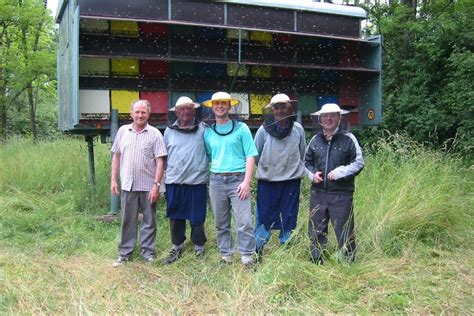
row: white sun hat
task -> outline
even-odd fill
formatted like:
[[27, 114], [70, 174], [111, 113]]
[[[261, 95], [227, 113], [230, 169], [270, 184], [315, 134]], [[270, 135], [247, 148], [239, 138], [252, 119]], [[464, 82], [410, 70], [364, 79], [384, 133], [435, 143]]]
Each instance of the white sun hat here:
[[189, 105], [193, 105], [195, 109], [196, 108], [200, 107], [200, 104], [192, 101], [192, 99], [186, 96], [180, 96], [176, 102], [175, 106], [168, 110], [170, 111], [174, 111], [179, 107]]
[[230, 101], [230, 105], [233, 106], [240, 104], [240, 101], [236, 99], [232, 98], [230, 94], [225, 92], [217, 92], [213, 94], [210, 100], [204, 101], [202, 104], [207, 107], [212, 107], [212, 102], [215, 101]]
[[288, 95], [281, 93], [274, 95], [271, 99], [270, 103], [265, 106], [265, 108], [270, 108], [274, 105], [278, 103], [290, 103], [290, 104], [297, 101], [298, 100], [290, 100], [290, 97], [289, 99]]
[[350, 111], [344, 110], [341, 109], [337, 104], [333, 103], [327, 103], [322, 106], [321, 110], [310, 114], [318, 116], [322, 114], [331, 113], [336, 113], [345, 114], [350, 113]]

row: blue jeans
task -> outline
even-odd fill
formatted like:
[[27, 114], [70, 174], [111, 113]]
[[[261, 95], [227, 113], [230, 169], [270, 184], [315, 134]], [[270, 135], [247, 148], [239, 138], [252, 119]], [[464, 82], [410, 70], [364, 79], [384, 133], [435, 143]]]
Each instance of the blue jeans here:
[[251, 212], [251, 201], [250, 197], [244, 200], [240, 200], [238, 196], [237, 189], [244, 179], [244, 175], [239, 175], [225, 176], [217, 174], [211, 174], [210, 181], [210, 188], [209, 192], [211, 205], [213, 210], [216, 229], [216, 237], [218, 247], [222, 256], [231, 256], [234, 251], [234, 246], [231, 225], [231, 208], [232, 208], [235, 221], [235, 229], [237, 233], [237, 238], [238, 250], [241, 255], [252, 255], [255, 251], [255, 240], [253, 230]]

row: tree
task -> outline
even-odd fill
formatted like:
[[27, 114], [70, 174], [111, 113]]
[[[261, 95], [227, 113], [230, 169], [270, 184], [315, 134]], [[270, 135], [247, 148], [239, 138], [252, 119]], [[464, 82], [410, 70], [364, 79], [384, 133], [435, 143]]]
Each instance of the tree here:
[[378, 30], [384, 37], [383, 54], [383, 75], [384, 127], [391, 131], [404, 131], [420, 142], [429, 142], [435, 145], [450, 145], [455, 138], [462, 139], [465, 148], [472, 150], [472, 142], [468, 143], [473, 131], [473, 84], [474, 2], [470, 0], [460, 0], [455, 2], [447, 0], [430, 0], [419, 3], [417, 14], [413, 15], [412, 7], [402, 4], [380, 4], [367, 7], [373, 24], [371, 30]]
[[0, 13], [1, 17], [0, 26], [0, 54], [2, 58], [0, 69], [0, 136], [6, 137], [6, 129], [8, 125], [8, 115], [12, 106], [22, 95], [26, 95], [31, 133], [35, 143], [38, 138], [36, 115], [40, 92], [53, 83], [55, 79], [55, 32], [52, 18], [48, 13], [43, 1], [37, 0], [0, 0]]

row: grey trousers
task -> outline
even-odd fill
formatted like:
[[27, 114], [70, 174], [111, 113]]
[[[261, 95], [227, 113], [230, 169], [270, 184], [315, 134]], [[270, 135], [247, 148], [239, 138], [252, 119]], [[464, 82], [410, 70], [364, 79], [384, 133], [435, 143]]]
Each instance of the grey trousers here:
[[310, 211], [308, 231], [311, 242], [311, 255], [314, 260], [320, 260], [324, 249], [326, 248], [327, 242], [328, 225], [330, 219], [334, 229], [339, 248], [341, 249], [346, 257], [351, 263], [355, 258], [356, 247], [354, 231], [353, 198], [353, 194], [339, 194], [319, 192], [311, 188]]
[[240, 200], [238, 196], [237, 189], [244, 179], [244, 175], [232, 176], [224, 176], [216, 174], [211, 174], [210, 181], [210, 187], [209, 191], [211, 206], [213, 210], [215, 220], [217, 244], [222, 256], [231, 256], [234, 251], [234, 246], [231, 225], [231, 208], [232, 208], [235, 221], [235, 229], [237, 232], [237, 238], [238, 250], [241, 255], [252, 255], [255, 251], [255, 239], [253, 229], [251, 210], [251, 201], [250, 197], [244, 200]]
[[121, 190], [121, 204], [122, 218], [120, 239], [119, 248], [119, 257], [129, 258], [131, 256], [137, 240], [137, 231], [138, 213], [140, 209], [143, 214], [143, 219], [140, 231], [140, 246], [141, 248], [140, 255], [145, 258], [153, 257], [155, 255], [156, 225], [156, 203], [151, 204], [148, 199], [149, 192], [137, 191], [125, 191]]

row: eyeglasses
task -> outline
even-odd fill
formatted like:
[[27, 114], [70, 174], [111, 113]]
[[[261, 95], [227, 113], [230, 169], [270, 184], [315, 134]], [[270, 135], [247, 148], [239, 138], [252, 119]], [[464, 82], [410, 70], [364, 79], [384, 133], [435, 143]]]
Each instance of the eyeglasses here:
[[284, 103], [279, 103], [272, 105], [272, 108], [276, 110], [288, 109], [291, 107], [288, 104]]

